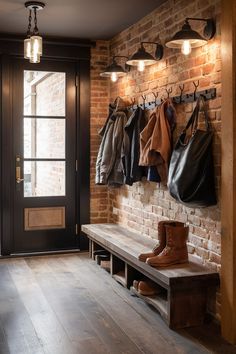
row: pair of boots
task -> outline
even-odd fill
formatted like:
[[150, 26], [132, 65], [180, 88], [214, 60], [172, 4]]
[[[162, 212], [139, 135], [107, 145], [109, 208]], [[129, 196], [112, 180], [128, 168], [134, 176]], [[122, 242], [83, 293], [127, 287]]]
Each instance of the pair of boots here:
[[174, 221], [170, 220], [171, 221], [162, 221], [158, 223], [158, 234], [159, 244], [149, 253], [143, 253], [139, 255], [139, 260], [145, 262], [153, 267], [159, 267], [166, 266], [188, 262], [188, 253], [186, 244], [189, 230], [189, 226], [184, 226], [184, 223]]

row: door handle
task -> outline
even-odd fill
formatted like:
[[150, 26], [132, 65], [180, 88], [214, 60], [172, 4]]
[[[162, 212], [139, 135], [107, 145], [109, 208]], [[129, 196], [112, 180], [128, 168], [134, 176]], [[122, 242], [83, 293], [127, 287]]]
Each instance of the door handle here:
[[18, 155], [16, 158], [16, 183], [19, 184], [23, 181], [25, 180], [22, 178], [21, 177], [21, 167], [19, 166], [20, 162], [20, 158]]

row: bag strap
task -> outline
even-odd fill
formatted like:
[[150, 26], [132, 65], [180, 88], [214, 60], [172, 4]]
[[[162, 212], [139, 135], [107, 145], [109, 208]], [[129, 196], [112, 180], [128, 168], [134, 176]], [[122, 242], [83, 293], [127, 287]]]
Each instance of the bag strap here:
[[195, 132], [198, 126], [198, 120], [199, 116], [200, 106], [202, 103], [202, 107], [201, 107], [204, 114], [204, 118], [206, 131], [209, 131], [210, 129], [209, 118], [206, 106], [206, 103], [204, 97], [201, 95], [200, 95], [197, 101], [196, 107], [197, 111], [197, 113], [195, 121], [193, 127], [193, 128]]
[[191, 133], [194, 133], [197, 129], [198, 125], [198, 121], [200, 108], [200, 104], [202, 103], [202, 109], [204, 113], [204, 119], [205, 123], [206, 131], [209, 131], [210, 127], [209, 122], [209, 118], [204, 97], [200, 95], [197, 100], [196, 105], [192, 114], [189, 120], [186, 125], [185, 129], [183, 130], [184, 134], [189, 128], [191, 125]]

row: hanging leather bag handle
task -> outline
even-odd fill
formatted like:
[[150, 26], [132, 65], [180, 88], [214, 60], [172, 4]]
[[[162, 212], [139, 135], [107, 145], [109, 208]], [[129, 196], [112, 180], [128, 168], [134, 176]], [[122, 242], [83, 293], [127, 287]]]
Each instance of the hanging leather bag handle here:
[[196, 132], [198, 125], [198, 121], [200, 108], [200, 104], [202, 103], [202, 107], [204, 114], [204, 119], [206, 131], [210, 131], [209, 118], [207, 111], [204, 97], [200, 95], [198, 99], [192, 115], [191, 116], [186, 126], [183, 131], [186, 135], [187, 130], [191, 127], [191, 135], [192, 135]]

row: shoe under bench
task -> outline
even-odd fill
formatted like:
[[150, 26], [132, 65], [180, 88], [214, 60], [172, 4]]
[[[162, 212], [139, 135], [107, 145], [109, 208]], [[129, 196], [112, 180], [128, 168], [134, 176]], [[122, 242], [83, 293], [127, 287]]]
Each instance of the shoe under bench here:
[[[155, 246], [157, 241], [129, 230], [117, 224], [88, 224], [82, 226], [82, 231], [86, 234], [89, 239], [89, 254], [94, 260], [96, 255], [105, 251], [109, 258], [110, 272], [112, 277], [129, 289], [134, 294], [140, 297], [149, 304], [155, 307], [169, 327], [174, 329], [200, 325], [204, 322], [206, 315], [208, 295], [214, 296], [219, 285], [219, 274], [197, 262], [191, 255], [188, 263], [171, 266], [157, 269], [152, 267], [145, 263], [138, 260], [138, 255], [144, 252], [148, 252]], [[160, 293], [154, 296], [143, 296], [136, 291], [133, 286], [133, 280], [140, 280], [144, 278], [150, 279], [159, 285], [162, 289]]]

